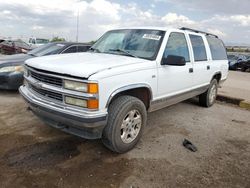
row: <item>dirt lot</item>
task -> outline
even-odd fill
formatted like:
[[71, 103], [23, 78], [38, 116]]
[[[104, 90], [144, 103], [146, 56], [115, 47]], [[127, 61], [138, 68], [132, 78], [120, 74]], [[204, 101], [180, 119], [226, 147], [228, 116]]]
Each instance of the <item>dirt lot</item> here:
[[[0, 91], [0, 187], [47, 187], [122, 187], [126, 188], [169, 187], [250, 187], [250, 111], [240, 109], [236, 107], [219, 103], [209, 109], [198, 107], [196, 100], [187, 101], [149, 115], [148, 125], [142, 139], [136, 148], [127, 154], [117, 155], [104, 148], [99, 140], [89, 141], [68, 135], [45, 125], [30, 112], [26, 110], [26, 106], [18, 94]], [[185, 138], [190, 139], [198, 148], [198, 152], [193, 153], [183, 147], [181, 142]]]

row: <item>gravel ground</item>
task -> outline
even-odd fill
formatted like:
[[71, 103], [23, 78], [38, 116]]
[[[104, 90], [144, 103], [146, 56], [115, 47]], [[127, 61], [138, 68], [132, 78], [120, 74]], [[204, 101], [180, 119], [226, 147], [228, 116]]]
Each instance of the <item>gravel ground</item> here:
[[[141, 140], [135, 149], [123, 155], [115, 154], [103, 147], [100, 140], [90, 141], [71, 136], [49, 127], [35, 117], [31, 112], [26, 110], [26, 106], [18, 94], [0, 91], [0, 187], [18, 188], [23, 187], [101, 187], [143, 188], [162, 187], [226, 187], [250, 187], [250, 112], [230, 105], [219, 103], [208, 109], [199, 107], [195, 99], [184, 102], [150, 114], [147, 127]], [[185, 137], [196, 145], [198, 149], [194, 154], [182, 146], [182, 142]]]

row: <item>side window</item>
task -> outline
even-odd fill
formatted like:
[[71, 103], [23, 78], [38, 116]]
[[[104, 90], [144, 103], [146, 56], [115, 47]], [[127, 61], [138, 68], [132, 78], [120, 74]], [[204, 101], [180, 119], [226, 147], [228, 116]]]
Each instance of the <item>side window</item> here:
[[205, 47], [204, 42], [201, 36], [193, 35], [189, 35], [190, 37], [191, 42], [193, 50], [194, 56], [194, 60], [197, 61], [207, 61], [207, 56]]
[[174, 33], [171, 33], [168, 40], [167, 45], [164, 52], [164, 56], [166, 59], [168, 55], [183, 56], [185, 58], [186, 62], [190, 62], [190, 58], [189, 53], [187, 42], [184, 34], [182, 33], [172, 32]]
[[63, 50], [63, 54], [66, 53], [76, 53], [77, 51], [77, 47], [75, 46], [71, 46], [73, 47], [70, 47], [64, 51]]
[[81, 52], [85, 52], [89, 49], [88, 48], [87, 46], [78, 46], [77, 48], [79, 49], [76, 51]]
[[214, 37], [208, 36], [206, 37], [211, 51], [213, 61], [214, 60], [227, 60], [227, 55], [226, 50], [223, 43], [220, 39]]

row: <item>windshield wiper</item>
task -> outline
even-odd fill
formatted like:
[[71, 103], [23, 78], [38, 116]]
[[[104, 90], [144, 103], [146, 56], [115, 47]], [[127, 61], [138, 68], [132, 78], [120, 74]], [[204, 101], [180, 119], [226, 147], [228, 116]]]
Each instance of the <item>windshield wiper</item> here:
[[109, 51], [120, 52], [121, 52], [132, 57], [139, 58], [135, 55], [134, 55], [127, 51], [119, 48], [115, 49], [109, 49]]
[[88, 51], [93, 51], [94, 52], [101, 53], [101, 51], [100, 50], [96, 48], [90, 47]]

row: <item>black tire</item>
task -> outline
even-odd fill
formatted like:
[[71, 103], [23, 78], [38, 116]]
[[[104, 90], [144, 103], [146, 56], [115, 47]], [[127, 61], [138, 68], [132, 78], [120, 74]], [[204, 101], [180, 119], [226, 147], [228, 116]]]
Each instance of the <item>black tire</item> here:
[[[210, 85], [207, 91], [200, 95], [199, 96], [199, 102], [201, 106], [206, 107], [210, 107], [215, 103], [218, 89], [218, 83], [216, 79], [213, 79], [210, 83]], [[213, 90], [215, 89], [215, 96], [214, 96], [212, 100], [211, 96], [212, 98], [211, 94], [210, 96], [211, 92], [214, 92]]]
[[[142, 134], [144, 126], [146, 125], [147, 113], [146, 108], [143, 102], [137, 98], [130, 96], [120, 96], [111, 103], [108, 110], [108, 119], [107, 124], [103, 132], [102, 140], [104, 145], [113, 151], [119, 153], [124, 153], [132, 149], [138, 142]], [[126, 143], [121, 139], [129, 139], [129, 135], [125, 135], [128, 137], [126, 138], [122, 138], [123, 132], [122, 126], [125, 118], [129, 118], [128, 113], [133, 112], [131, 111], [136, 112], [136, 113], [141, 119], [140, 127], [140, 129], [133, 128], [133, 130], [137, 130], [138, 132], [134, 138], [130, 143]], [[126, 124], [126, 130], [127, 132], [124, 132], [124, 134], [128, 132], [127, 127], [130, 125]], [[132, 121], [130, 124], [132, 128]], [[134, 125], [135, 128], [138, 125]], [[135, 113], [134, 116], [135, 118]]]

